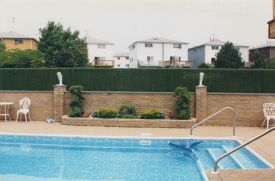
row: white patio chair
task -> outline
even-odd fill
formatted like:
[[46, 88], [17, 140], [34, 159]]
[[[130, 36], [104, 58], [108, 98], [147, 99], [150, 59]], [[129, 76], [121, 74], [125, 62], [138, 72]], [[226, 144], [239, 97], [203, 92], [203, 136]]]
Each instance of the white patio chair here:
[[265, 124], [265, 122], [268, 130], [269, 128], [269, 122], [272, 118], [275, 122], [275, 103], [265, 103], [264, 105], [263, 103], [263, 108], [264, 118], [265, 116], [262, 126], [262, 128]]
[[31, 100], [29, 98], [25, 97], [20, 100], [19, 101], [19, 105], [20, 109], [17, 112], [16, 122], [17, 122], [19, 115], [20, 117], [20, 122], [21, 120], [21, 115], [24, 114], [25, 120], [27, 123], [27, 114], [31, 122], [30, 111]]

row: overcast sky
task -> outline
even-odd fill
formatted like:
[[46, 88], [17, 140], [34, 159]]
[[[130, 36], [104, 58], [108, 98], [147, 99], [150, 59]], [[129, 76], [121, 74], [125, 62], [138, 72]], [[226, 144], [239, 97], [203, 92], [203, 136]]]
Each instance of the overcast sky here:
[[[129, 46], [133, 41], [145, 39], [158, 36], [165, 38], [189, 42], [191, 46], [201, 44], [209, 41], [210, 37], [214, 37], [224, 41], [230, 41], [241, 44], [253, 46], [265, 43], [267, 40], [267, 21], [272, 20], [272, 0], [0, 0], [0, 32], [14, 30], [20, 33], [32, 36], [39, 37], [39, 28], [45, 26], [48, 21], [51, 20], [62, 23], [66, 27], [79, 30], [82, 36], [88, 35], [92, 37], [115, 43], [116, 48], [116, 52], [127, 51]], [[12, 17], [15, 17], [15, 24], [12, 23]]]

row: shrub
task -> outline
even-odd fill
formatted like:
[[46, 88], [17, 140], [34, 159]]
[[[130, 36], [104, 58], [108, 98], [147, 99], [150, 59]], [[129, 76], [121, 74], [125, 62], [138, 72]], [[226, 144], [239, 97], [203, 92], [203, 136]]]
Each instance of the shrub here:
[[102, 109], [104, 110], [100, 110], [98, 113], [97, 117], [102, 118], [115, 118], [119, 115], [118, 114], [116, 110]]
[[136, 117], [136, 110], [134, 106], [130, 105], [121, 105], [119, 109], [119, 113], [118, 113], [120, 118], [135, 119]]
[[159, 110], [151, 109], [153, 110], [148, 110], [141, 113], [140, 119], [161, 119], [161, 112], [157, 111]]
[[201, 64], [200, 64], [198, 68], [211, 68], [211, 66], [209, 64], [203, 63]]
[[190, 119], [191, 117], [191, 108], [190, 110], [191, 97], [189, 93], [187, 88], [185, 87], [177, 87], [174, 92], [174, 97], [176, 98], [175, 107], [174, 112], [175, 110], [175, 118], [180, 119]]
[[70, 94], [72, 95], [72, 99], [70, 104], [71, 110], [69, 114], [70, 117], [81, 117], [82, 113], [83, 115], [83, 110], [82, 105], [84, 99], [86, 99], [82, 96], [83, 86], [77, 85], [73, 85], [75, 86], [71, 86], [69, 89]]

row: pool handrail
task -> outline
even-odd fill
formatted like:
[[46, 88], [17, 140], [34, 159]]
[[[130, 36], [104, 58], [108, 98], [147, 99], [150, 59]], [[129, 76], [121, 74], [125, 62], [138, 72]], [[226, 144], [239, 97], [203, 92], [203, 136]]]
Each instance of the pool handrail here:
[[236, 148], [226, 153], [221, 156], [215, 161], [215, 165], [213, 171], [217, 173], [218, 168], [218, 164], [221, 160], [235, 152], [251, 143], [266, 135], [275, 130], [275, 127], [273, 127], [257, 136], [250, 140], [242, 144]]
[[226, 110], [231, 110], [232, 112], [232, 122], [233, 126], [232, 124], [233, 130], [233, 136], [235, 136], [236, 119], [237, 118], [236, 114], [236, 110], [235, 112], [234, 108], [230, 107], [224, 107], [224, 108], [218, 111], [204, 119], [198, 123], [194, 125], [190, 128], [190, 135], [191, 137], [193, 133], [193, 129], [194, 129], [198, 126], [207, 121], [211, 118], [217, 115]]

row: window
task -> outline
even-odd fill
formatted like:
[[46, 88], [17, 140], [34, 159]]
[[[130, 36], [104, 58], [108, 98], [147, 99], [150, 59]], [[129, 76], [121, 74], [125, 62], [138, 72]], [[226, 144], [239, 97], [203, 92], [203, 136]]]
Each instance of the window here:
[[176, 48], [181, 49], [181, 44], [173, 44], [173, 47]]
[[120, 64], [118, 64], [117, 67], [120, 67]]
[[106, 45], [104, 44], [98, 44], [97, 47], [102, 49], [106, 48]]
[[23, 39], [14, 39], [15, 43], [15, 45], [23, 44]]
[[147, 60], [148, 62], [153, 61], [153, 56], [147, 56]]
[[117, 57], [118, 60], [120, 60], [120, 57]]
[[126, 60], [130, 59], [128, 58], [130, 57], [126, 57]]
[[105, 60], [105, 57], [95, 57], [95, 60]]
[[152, 48], [153, 46], [153, 44], [151, 43], [145, 43], [145, 47], [148, 48]]
[[219, 50], [219, 46], [215, 45], [213, 45], [212, 48], [212, 50]]
[[129, 64], [126, 64], [126, 67], [129, 67]]

